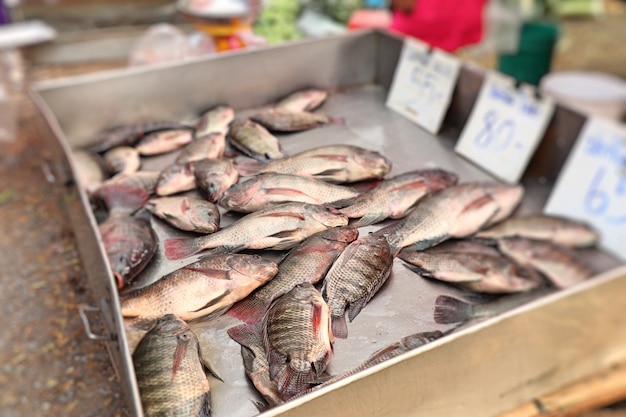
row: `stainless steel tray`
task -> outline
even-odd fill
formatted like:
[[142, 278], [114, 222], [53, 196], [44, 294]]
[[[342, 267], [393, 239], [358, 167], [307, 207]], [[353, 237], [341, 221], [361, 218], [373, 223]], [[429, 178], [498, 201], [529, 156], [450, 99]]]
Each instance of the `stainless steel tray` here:
[[[451, 151], [478, 92], [482, 78], [481, 70], [464, 66], [440, 138], [432, 136], [385, 107], [384, 101], [403, 42], [387, 33], [368, 31], [257, 50], [234, 52], [182, 64], [110, 72], [38, 84], [31, 94], [47, 122], [44, 134], [50, 139], [48, 150], [53, 173], [68, 191], [66, 199], [92, 292], [103, 313], [107, 342], [134, 415], [142, 415], [127, 336], [119, 310], [119, 298], [106, 262], [95, 219], [83, 192], [76, 188], [70, 150], [88, 145], [94, 133], [105, 127], [144, 118], [193, 120], [200, 110], [225, 102], [242, 112], [265, 105], [300, 87], [317, 86], [333, 91], [322, 112], [343, 117], [347, 123], [283, 137], [282, 142], [288, 154], [322, 144], [349, 143], [380, 151], [394, 162], [392, 175], [421, 167], [438, 166], [457, 172], [462, 181], [489, 179], [487, 174]], [[532, 302], [514, 310], [472, 326], [319, 391], [263, 413], [268, 416], [367, 415], [491, 416], [590, 373], [596, 368], [626, 358], [626, 319], [621, 311], [626, 284], [626, 269], [607, 254], [592, 249], [582, 254], [599, 275], [586, 283]], [[389, 282], [349, 326], [349, 339], [337, 341], [329, 372], [337, 373], [357, 365], [374, 351], [410, 333], [448, 328], [432, 322], [434, 299], [441, 294], [459, 294], [455, 289], [422, 279], [405, 269], [397, 259]], [[259, 398], [245, 377], [238, 345], [229, 339], [224, 330], [240, 322], [225, 315], [217, 320], [192, 323], [205, 351], [226, 381], [212, 380], [213, 416], [250, 416], [258, 413], [251, 400]], [[528, 190], [520, 212], [540, 212], [553, 180], [585, 118], [560, 107], [523, 180]], [[161, 252], [136, 285], [144, 285], [189, 261], [167, 262]], [[153, 221], [161, 240], [177, 233], [157, 220]], [[168, 157], [151, 159], [148, 163], [159, 167]], [[362, 235], [381, 226], [361, 228]]]

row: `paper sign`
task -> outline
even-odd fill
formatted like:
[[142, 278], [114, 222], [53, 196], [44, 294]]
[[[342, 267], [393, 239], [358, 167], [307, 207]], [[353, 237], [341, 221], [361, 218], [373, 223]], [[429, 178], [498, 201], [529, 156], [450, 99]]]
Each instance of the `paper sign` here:
[[449, 106], [461, 65], [460, 61], [445, 52], [438, 50], [433, 50], [431, 54], [427, 44], [411, 39], [406, 39], [386, 103], [388, 107], [411, 120], [433, 134], [437, 134]]
[[495, 176], [509, 183], [518, 182], [542, 137], [554, 111], [554, 103], [550, 98], [536, 99], [534, 88], [528, 85], [522, 85], [519, 89], [515, 88], [514, 79], [495, 73], [490, 73], [485, 78], [475, 105], [458, 142], [455, 151], [464, 156]]
[[588, 222], [601, 233], [601, 245], [626, 261], [626, 127], [592, 119], [588, 119], [579, 136], [561, 172], [544, 210], [548, 214], [560, 215]]

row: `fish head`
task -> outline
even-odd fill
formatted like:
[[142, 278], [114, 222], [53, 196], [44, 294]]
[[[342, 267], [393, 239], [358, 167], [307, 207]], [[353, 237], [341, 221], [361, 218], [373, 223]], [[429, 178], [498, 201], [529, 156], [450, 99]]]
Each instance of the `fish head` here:
[[261, 188], [261, 182], [255, 177], [240, 184], [235, 184], [225, 191], [219, 201], [219, 204], [226, 209], [232, 209], [246, 205], [258, 194]]
[[161, 172], [157, 181], [156, 190], [157, 195], [168, 195], [180, 191], [181, 185], [183, 183], [188, 183], [193, 177], [193, 163], [186, 163], [184, 164], [174, 164], [166, 168]]
[[532, 259], [535, 255], [535, 250], [537, 242], [531, 239], [512, 237], [508, 237], [506, 238], [498, 239], [497, 244], [500, 251], [506, 255], [509, 255], [517, 260], [522, 259]]
[[255, 280], [262, 284], [268, 281], [278, 273], [278, 266], [275, 262], [265, 259], [258, 255], [250, 255], [236, 254], [229, 257], [227, 261], [228, 265], [242, 275]]
[[334, 227], [322, 232], [321, 237], [326, 240], [344, 243], [350, 243], [354, 241], [358, 238], [359, 234], [358, 228], [354, 226], [348, 226], [344, 227]]
[[151, 332], [160, 336], [173, 336], [178, 335], [190, 330], [190, 329], [187, 323], [175, 315], [173, 314], [167, 314], [158, 318], [155, 325], [151, 331]]
[[307, 204], [303, 207], [306, 214], [312, 217], [316, 221], [328, 228], [340, 226], [346, 226], [348, 223], [348, 217], [335, 208], [327, 206]]
[[489, 222], [488, 224], [493, 224], [501, 221], [510, 216], [511, 214], [520, 203], [524, 194], [524, 187], [521, 185], [513, 185], [497, 183], [489, 183], [487, 184], [483, 184], [483, 187], [488, 194], [494, 199], [499, 207], [499, 210]]
[[360, 148], [354, 150], [352, 155], [355, 162], [359, 166], [367, 168], [374, 178], [381, 178], [391, 171], [392, 162], [378, 152]]
[[422, 174], [428, 188], [432, 192], [437, 192], [456, 184], [458, 180], [458, 175], [454, 173], [440, 169], [432, 169], [430, 170], [424, 170]]
[[577, 242], [577, 246], [586, 247], [595, 245], [599, 239], [599, 233], [593, 229], [588, 225], [584, 223], [572, 222], [566, 227], [560, 228], [558, 231], [560, 241], [567, 242]]

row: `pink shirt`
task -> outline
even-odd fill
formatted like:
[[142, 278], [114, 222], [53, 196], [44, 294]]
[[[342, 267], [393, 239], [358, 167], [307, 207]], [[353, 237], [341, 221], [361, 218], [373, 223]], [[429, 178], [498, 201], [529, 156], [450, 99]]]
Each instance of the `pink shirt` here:
[[483, 24], [482, 10], [486, 0], [416, 0], [416, 5], [412, 13], [406, 14], [397, 11], [393, 11], [393, 17], [390, 29], [419, 39], [436, 47], [449, 51], [454, 51], [462, 46], [479, 42], [482, 38]]

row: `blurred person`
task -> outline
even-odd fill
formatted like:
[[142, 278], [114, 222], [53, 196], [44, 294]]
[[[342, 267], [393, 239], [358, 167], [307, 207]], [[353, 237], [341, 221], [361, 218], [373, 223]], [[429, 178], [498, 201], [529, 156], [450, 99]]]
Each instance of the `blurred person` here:
[[417, 38], [433, 46], [448, 51], [453, 52], [463, 46], [477, 43], [481, 40], [483, 33], [483, 9], [487, 0], [392, 0], [392, 22], [389, 28], [393, 31]]

